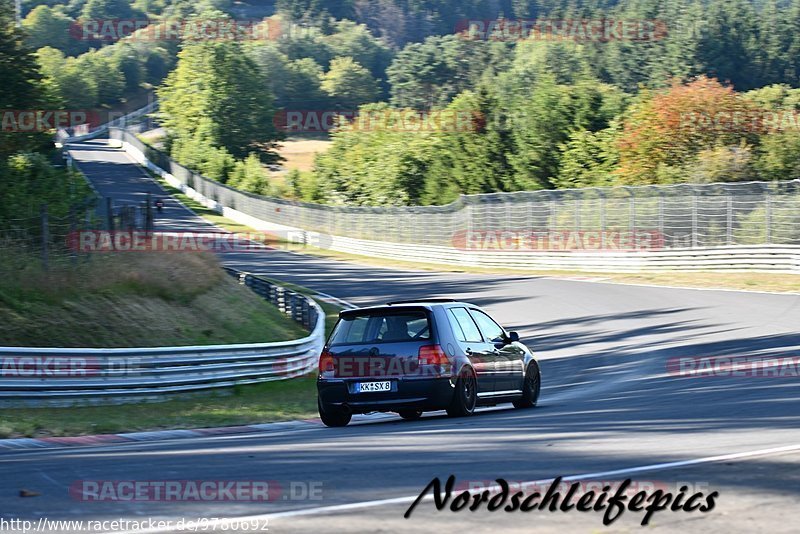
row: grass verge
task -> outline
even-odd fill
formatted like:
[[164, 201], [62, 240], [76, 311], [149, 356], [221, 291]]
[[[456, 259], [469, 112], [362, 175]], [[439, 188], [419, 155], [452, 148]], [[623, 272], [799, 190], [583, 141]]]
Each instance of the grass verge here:
[[119, 253], [115, 254], [98, 254], [73, 266], [66, 264], [54, 265], [47, 271], [42, 270], [38, 262], [8, 255], [0, 263], [0, 345], [51, 347], [115, 347], [193, 345], [281, 341], [305, 337], [307, 331], [222, 271], [214, 255], [202, 253], [149, 254]]
[[5, 409], [0, 412], [0, 438], [21, 437], [68, 436], [116, 433], [134, 431], [229, 426], [308, 418], [317, 416], [315, 374], [304, 377], [283, 381], [236, 387], [216, 393], [191, 398], [171, 400], [154, 404], [145, 403], [107, 406], [79, 406], [64, 408], [29, 408]]

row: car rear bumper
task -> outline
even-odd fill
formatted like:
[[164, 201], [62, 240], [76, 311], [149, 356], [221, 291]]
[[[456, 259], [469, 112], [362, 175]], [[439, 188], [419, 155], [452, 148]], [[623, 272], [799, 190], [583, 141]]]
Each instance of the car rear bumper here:
[[402, 409], [417, 409], [429, 411], [443, 409], [449, 406], [453, 396], [454, 386], [449, 377], [438, 377], [434, 378], [387, 378], [392, 384], [392, 391], [382, 392], [354, 393], [353, 383], [376, 381], [376, 378], [366, 379], [318, 379], [317, 386], [320, 399], [323, 405], [343, 407], [354, 413], [363, 413], [377, 411], [396, 411]]

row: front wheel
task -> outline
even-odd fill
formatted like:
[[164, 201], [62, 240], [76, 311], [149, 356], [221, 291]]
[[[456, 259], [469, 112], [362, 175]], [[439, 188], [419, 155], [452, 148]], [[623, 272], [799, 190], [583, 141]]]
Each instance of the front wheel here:
[[453, 400], [447, 410], [448, 415], [452, 417], [458, 417], [472, 415], [475, 409], [477, 400], [477, 379], [470, 369], [462, 372], [456, 382]]
[[541, 383], [541, 377], [538, 365], [535, 361], [531, 361], [526, 372], [523, 387], [523, 393], [521, 398], [513, 402], [514, 407], [519, 409], [530, 408], [536, 405], [539, 395]]
[[344, 427], [349, 423], [352, 417], [351, 413], [341, 408], [330, 406], [324, 408], [320, 400], [318, 398], [318, 410], [322, 423], [329, 427]]

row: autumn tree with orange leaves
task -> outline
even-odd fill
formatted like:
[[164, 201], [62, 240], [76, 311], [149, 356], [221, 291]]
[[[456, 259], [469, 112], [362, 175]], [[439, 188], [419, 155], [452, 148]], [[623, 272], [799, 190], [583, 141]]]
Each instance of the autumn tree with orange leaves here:
[[625, 119], [623, 131], [618, 141], [618, 147], [620, 156], [619, 167], [615, 172], [621, 184], [653, 184], [680, 181], [692, 181], [690, 176], [680, 176], [681, 170], [686, 168], [688, 164], [696, 163], [698, 155], [722, 147], [740, 147], [744, 150], [749, 150], [749, 145], [755, 142], [759, 128], [758, 117], [754, 104], [744, 99], [729, 86], [724, 86], [715, 79], [701, 76], [686, 84], [675, 82], [666, 91], [655, 93], [643, 91], [637, 103], [631, 107]]

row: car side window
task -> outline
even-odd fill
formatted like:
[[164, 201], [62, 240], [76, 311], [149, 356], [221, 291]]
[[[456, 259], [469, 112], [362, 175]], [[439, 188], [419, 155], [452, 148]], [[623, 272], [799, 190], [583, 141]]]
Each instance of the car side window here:
[[[453, 328], [455, 334], [459, 341], [466, 342], [482, 342], [483, 340], [477, 326], [465, 308], [450, 308], [448, 311], [448, 317]], [[454, 326], [452, 321], [455, 320], [456, 324]]]
[[494, 320], [482, 311], [471, 309], [470, 313], [474, 319], [485, 339], [492, 342], [501, 341], [505, 335], [503, 328], [498, 325]]

